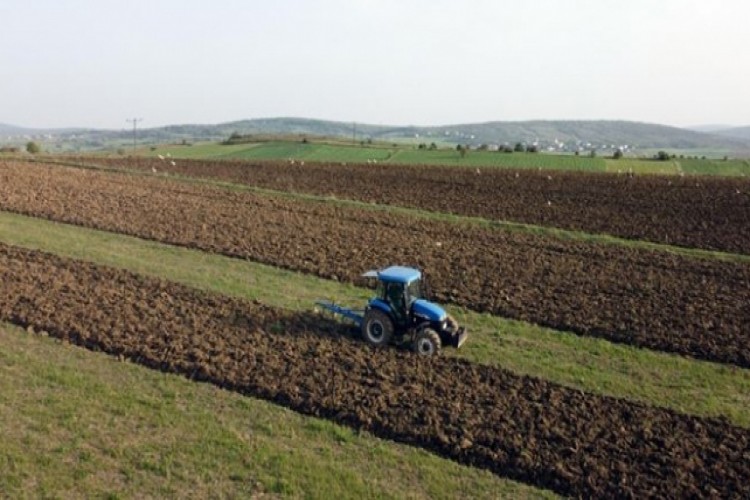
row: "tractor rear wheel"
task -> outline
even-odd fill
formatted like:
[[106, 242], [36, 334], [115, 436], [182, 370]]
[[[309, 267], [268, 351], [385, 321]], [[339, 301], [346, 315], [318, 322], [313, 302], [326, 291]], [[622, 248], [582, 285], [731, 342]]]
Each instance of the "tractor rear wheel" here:
[[413, 344], [413, 349], [418, 355], [425, 356], [430, 356], [438, 354], [441, 348], [441, 341], [437, 332], [430, 328], [424, 328], [418, 332], [415, 336]]
[[390, 317], [385, 313], [377, 309], [370, 309], [366, 314], [362, 326], [362, 335], [365, 341], [369, 344], [376, 347], [381, 347], [388, 344], [394, 332], [394, 324]]

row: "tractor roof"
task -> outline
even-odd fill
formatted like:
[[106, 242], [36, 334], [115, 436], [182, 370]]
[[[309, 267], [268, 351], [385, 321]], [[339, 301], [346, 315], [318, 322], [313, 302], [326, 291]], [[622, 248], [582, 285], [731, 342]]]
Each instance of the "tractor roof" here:
[[380, 280], [386, 282], [394, 282], [407, 284], [421, 278], [421, 273], [419, 270], [412, 268], [400, 266], [393, 266], [377, 271], [370, 271], [362, 275], [365, 277], [376, 277]]

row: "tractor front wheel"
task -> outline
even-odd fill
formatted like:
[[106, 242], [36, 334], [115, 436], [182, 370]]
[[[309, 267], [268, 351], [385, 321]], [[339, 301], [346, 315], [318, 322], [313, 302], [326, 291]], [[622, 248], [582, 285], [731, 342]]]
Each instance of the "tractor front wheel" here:
[[386, 313], [376, 309], [371, 309], [366, 313], [362, 327], [362, 335], [365, 341], [369, 344], [376, 347], [381, 347], [388, 344], [394, 332], [394, 326], [392, 321]]
[[413, 349], [418, 355], [425, 356], [431, 356], [439, 353], [441, 346], [441, 341], [437, 332], [430, 328], [424, 328], [418, 332], [415, 336], [413, 344]]

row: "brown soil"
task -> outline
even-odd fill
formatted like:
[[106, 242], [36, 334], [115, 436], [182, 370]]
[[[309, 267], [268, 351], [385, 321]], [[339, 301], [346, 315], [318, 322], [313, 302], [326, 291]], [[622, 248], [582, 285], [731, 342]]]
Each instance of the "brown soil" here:
[[0, 245], [0, 318], [93, 349], [282, 404], [303, 413], [322, 417], [387, 438], [419, 446], [461, 462], [571, 496], [622, 497], [745, 497], [750, 495], [750, 430], [733, 426], [723, 420], [697, 418], [617, 399], [587, 394], [533, 378], [516, 376], [507, 371], [444, 357], [425, 360], [398, 350], [374, 350], [341, 334], [337, 324], [310, 314], [295, 314], [143, 277], [128, 272], [65, 259], [33, 251]]
[[421, 219], [388, 213], [257, 195], [160, 179], [28, 164], [0, 162], [0, 209], [211, 251], [340, 280], [361, 283], [361, 272], [391, 264], [416, 265], [426, 271], [435, 298], [481, 311], [626, 343], [750, 368], [750, 265], [687, 257], [618, 246], [566, 241], [550, 237]]
[[432, 166], [412, 167], [377, 165], [294, 164], [275, 162], [200, 161], [180, 160], [173, 167], [170, 162], [156, 159], [88, 159], [84, 161], [127, 168], [155, 169], [159, 172], [219, 179], [278, 190], [317, 194], [435, 211], [554, 227], [682, 246], [748, 254], [750, 247], [750, 180], [737, 178], [641, 176], [633, 177], [615, 174], [502, 169], [490, 168], [477, 169]]

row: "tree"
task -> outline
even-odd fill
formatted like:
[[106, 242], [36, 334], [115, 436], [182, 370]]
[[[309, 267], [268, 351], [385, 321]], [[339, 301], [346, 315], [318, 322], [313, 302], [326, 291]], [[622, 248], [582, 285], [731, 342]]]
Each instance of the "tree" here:
[[623, 154], [622, 150], [621, 149], [617, 149], [614, 153], [613, 155], [613, 159], [618, 159], [622, 158]]
[[431, 142], [428, 149], [431, 150], [436, 150], [437, 148], [437, 146], [435, 142]]
[[538, 151], [538, 147], [535, 145], [528, 145], [526, 148], [526, 152], [531, 153], [537, 153]]
[[26, 151], [31, 154], [36, 154], [40, 152], [41, 148], [37, 143], [33, 141], [29, 141], [26, 145]]
[[524, 152], [525, 148], [522, 142], [517, 142], [514, 149], [515, 152]]
[[660, 161], [668, 161], [670, 158], [670, 156], [667, 152], [663, 151], [658, 151], [657, 156], [656, 154], [656, 159]]

